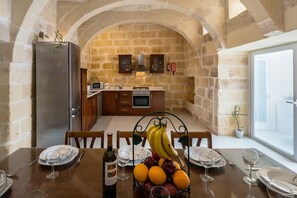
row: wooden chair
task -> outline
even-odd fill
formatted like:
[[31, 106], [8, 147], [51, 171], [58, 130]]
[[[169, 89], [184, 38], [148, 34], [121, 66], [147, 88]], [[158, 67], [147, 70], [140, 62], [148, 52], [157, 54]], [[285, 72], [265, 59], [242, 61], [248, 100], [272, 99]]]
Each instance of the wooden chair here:
[[[189, 146], [192, 146], [193, 140], [195, 138], [197, 138], [197, 142], [196, 146], [200, 146], [201, 144], [202, 139], [207, 139], [207, 144], [208, 148], [212, 148], [212, 139], [211, 132], [207, 131], [200, 132], [196, 131], [198, 132], [189, 132]], [[180, 134], [176, 132], [172, 131], [171, 132], [171, 141], [174, 148], [174, 139], [179, 138], [182, 136], [184, 136], [187, 134]], [[183, 148], [185, 148], [186, 145], [182, 144]]]
[[[117, 143], [117, 148], [121, 147], [120, 146], [120, 140], [121, 138], [125, 138], [127, 143], [127, 145], [131, 145], [130, 137], [131, 139], [133, 135], [133, 131], [122, 131], [118, 130], [117, 133], [117, 140], [116, 145]], [[142, 141], [141, 146], [144, 147], [146, 143], [147, 137], [147, 136], [146, 132], [143, 133], [139, 135], [142, 137]]]
[[87, 148], [87, 139], [91, 139], [91, 141], [89, 147], [89, 148], [93, 148], [94, 144], [96, 138], [100, 138], [101, 140], [101, 148], [104, 148], [104, 132], [103, 130], [101, 131], [67, 131], [65, 135], [65, 144], [68, 145], [70, 144], [70, 139], [73, 138], [74, 138], [76, 145], [77, 148], [81, 148], [81, 143], [80, 145], [81, 140], [83, 140], [83, 144], [84, 148]]

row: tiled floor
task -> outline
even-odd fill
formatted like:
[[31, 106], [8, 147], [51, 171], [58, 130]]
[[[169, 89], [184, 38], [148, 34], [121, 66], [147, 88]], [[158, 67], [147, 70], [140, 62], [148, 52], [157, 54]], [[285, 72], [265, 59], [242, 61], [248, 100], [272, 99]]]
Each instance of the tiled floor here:
[[[246, 137], [239, 139], [235, 137], [227, 136], [221, 136], [213, 135], [213, 148], [240, 148], [251, 147], [256, 148], [264, 153], [287, 167], [297, 173], [297, 163], [277, 153], [270, 149], [255, 141], [250, 138]], [[116, 132], [118, 130], [126, 130], [133, 131], [134, 127], [141, 117], [142, 116], [102, 116], [97, 122], [91, 130], [103, 130], [107, 133], [108, 132], [113, 132], [113, 141], [115, 146]], [[192, 117], [188, 114], [184, 112], [174, 112], [174, 115], [178, 116], [184, 123], [188, 129], [188, 131], [197, 131], [206, 130], [206, 128], [200, 125], [197, 120]], [[180, 122], [173, 116], [169, 116], [173, 122], [175, 127], [179, 126]], [[145, 118], [140, 123], [144, 128], [149, 121], [149, 119]], [[168, 124], [168, 131], [172, 129], [172, 125]]]

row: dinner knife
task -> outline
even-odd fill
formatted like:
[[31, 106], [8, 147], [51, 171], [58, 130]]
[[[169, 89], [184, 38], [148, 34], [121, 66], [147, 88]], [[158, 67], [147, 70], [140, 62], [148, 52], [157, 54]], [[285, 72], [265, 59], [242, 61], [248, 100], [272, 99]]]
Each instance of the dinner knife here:
[[37, 157], [31, 162], [27, 165], [29, 167], [33, 165], [38, 161], [39, 157], [40, 156]]
[[226, 157], [223, 153], [219, 152], [218, 152], [227, 162], [230, 166], [234, 166], [235, 164], [230, 160], [228, 160], [230, 159]]

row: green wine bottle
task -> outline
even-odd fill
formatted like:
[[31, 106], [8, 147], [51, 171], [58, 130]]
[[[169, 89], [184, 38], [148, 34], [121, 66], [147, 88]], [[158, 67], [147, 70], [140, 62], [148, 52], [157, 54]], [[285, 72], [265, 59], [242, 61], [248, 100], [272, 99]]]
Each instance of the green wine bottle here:
[[112, 133], [108, 133], [108, 142], [107, 149], [104, 153], [103, 158], [103, 197], [116, 197], [116, 192], [117, 174], [117, 156], [114, 150], [113, 151], [112, 140]]

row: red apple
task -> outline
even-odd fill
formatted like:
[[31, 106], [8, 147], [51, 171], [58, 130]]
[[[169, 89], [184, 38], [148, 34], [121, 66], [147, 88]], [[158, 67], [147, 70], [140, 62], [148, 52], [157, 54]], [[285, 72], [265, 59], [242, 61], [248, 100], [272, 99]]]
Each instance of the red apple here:
[[171, 175], [176, 171], [176, 167], [173, 161], [168, 159], [165, 159], [162, 166], [163, 169], [167, 175]]
[[166, 182], [163, 186], [164, 187], [169, 191], [171, 197], [177, 196], [178, 192], [178, 191], [175, 185], [171, 183]]
[[152, 156], [155, 160], [156, 161], [158, 162], [160, 160], [160, 156], [154, 151], [152, 152]]
[[145, 191], [150, 192], [151, 188], [155, 185], [149, 180], [147, 180], [146, 182], [145, 180], [144, 186], [143, 186], [145, 190]]
[[152, 166], [158, 165], [157, 164], [157, 163], [153, 157], [150, 156], [146, 158], [143, 163], [146, 165], [149, 170]]

